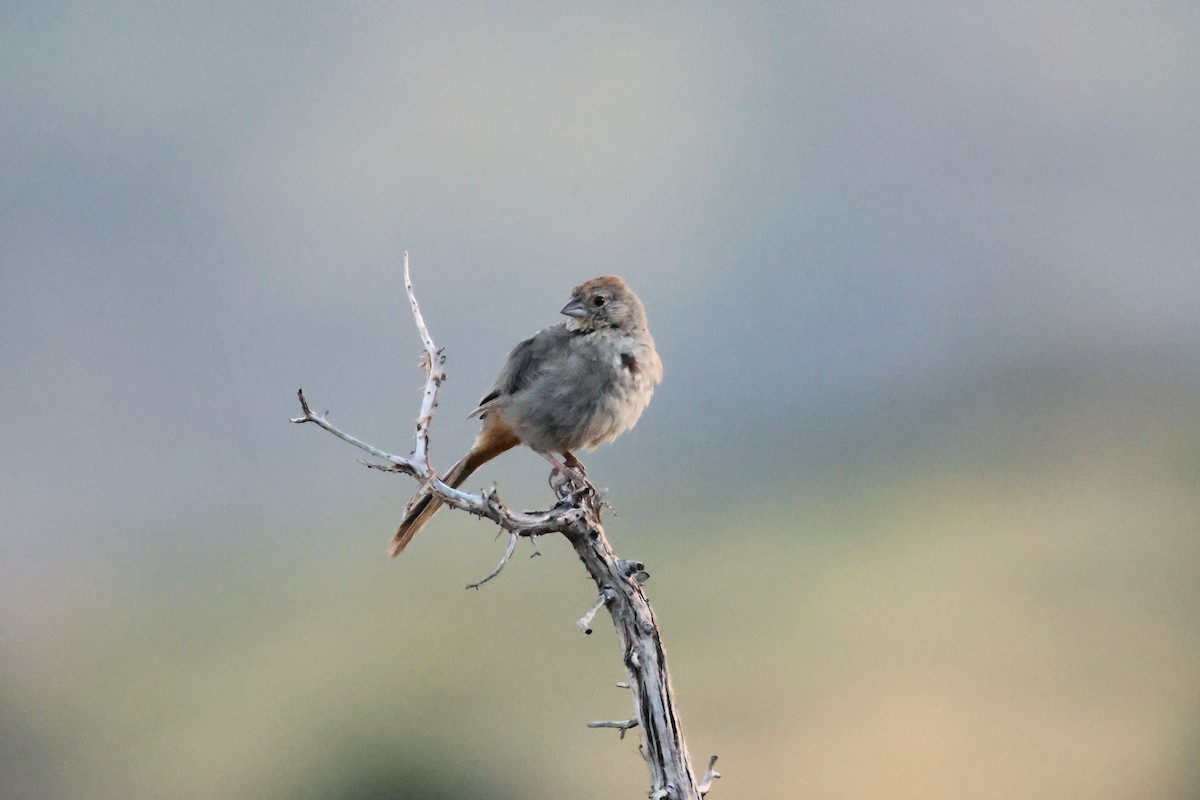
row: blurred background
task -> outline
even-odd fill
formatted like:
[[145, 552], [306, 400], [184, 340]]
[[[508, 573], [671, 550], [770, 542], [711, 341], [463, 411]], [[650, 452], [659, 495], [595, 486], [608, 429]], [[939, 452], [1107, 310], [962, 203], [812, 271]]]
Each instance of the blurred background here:
[[[606, 623], [586, 638], [574, 626], [595, 593], [565, 543], [548, 539], [477, 593], [462, 587], [488, 573], [504, 548], [487, 523], [447, 512], [395, 562], [384, 551], [414, 484], [360, 467], [357, 452], [311, 426], [292, 426], [298, 386], [340, 426], [384, 448], [407, 453], [422, 380], [399, 269], [408, 248], [418, 294], [450, 374], [434, 426], [433, 462], [445, 468], [468, 446], [476, 424], [466, 419], [512, 344], [558, 318], [571, 286], [601, 273], [621, 273], [645, 300], [667, 376], [637, 431], [585, 460], [615, 508], [608, 527], [618, 554], [646, 561], [694, 762], [721, 755], [714, 798], [1192, 798], [1200, 796], [1200, 338], [1200, 6], [1189, 2], [518, 4], [49, 3], [6, 3], [0, 33], [0, 788], [3, 798], [639, 798], [649, 783], [635, 742], [583, 724], [630, 714], [619, 649]], [[474, 476], [520, 508], [547, 504], [545, 462], [524, 450]]]

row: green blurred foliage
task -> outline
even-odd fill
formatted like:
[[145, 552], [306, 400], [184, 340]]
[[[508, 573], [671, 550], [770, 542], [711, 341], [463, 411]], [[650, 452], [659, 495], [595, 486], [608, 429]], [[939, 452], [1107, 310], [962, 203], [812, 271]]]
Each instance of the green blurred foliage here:
[[[1112, 405], [1087, 391], [1070, 403], [1044, 387], [1025, 401], [1057, 400], [1040, 420], [1019, 412], [982, 441], [972, 438], [980, 418], [951, 431], [969, 448], [914, 448], [901, 466], [848, 486], [832, 474], [764, 473], [770, 497], [730, 489], [722, 511], [691, 515], [686, 491], [624, 499], [610, 525], [619, 553], [647, 561], [694, 759], [718, 752], [725, 775], [717, 789], [732, 796], [1057, 798], [1194, 796], [1200, 710], [1200, 550], [1194, 409], [1174, 417], [1129, 415], [1118, 428], [1105, 424]], [[475, 593], [461, 587], [487, 570], [501, 546], [482, 523], [448, 514], [397, 563], [383, 559], [380, 543], [350, 512], [341, 534], [313, 537], [285, 559], [246, 546], [197, 582], [140, 585], [125, 606], [97, 610], [80, 630], [62, 631], [55, 659], [17, 676], [4, 719], [37, 719], [8, 740], [37, 742], [41, 767], [5, 772], [12, 795], [36, 768], [68, 780], [61, 797], [636, 797], [646, 780], [633, 741], [583, 727], [586, 720], [628, 714], [617, 646], [604, 626], [585, 638], [572, 623], [592, 599], [590, 585], [562, 541], [544, 540], [539, 559], [517, 558], [497, 580]], [[1019, 436], [1049, 444], [1010, 449]]]

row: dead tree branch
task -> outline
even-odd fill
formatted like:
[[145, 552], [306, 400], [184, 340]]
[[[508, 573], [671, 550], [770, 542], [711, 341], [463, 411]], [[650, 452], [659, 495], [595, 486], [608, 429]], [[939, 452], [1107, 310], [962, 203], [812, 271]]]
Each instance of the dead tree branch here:
[[636, 727], [641, 733], [641, 749], [651, 777], [650, 797], [655, 800], [700, 800], [719, 774], [713, 770], [714, 756], [705, 775], [697, 782], [677, 714], [661, 636], [654, 613], [641, 587], [648, 576], [642, 563], [616, 557], [601, 525], [602, 500], [586, 477], [567, 479], [556, 471], [550, 480], [558, 501], [546, 511], [514, 512], [503, 504], [494, 488], [486, 494], [471, 494], [446, 485], [429, 464], [429, 433], [440, 387], [445, 379], [445, 358], [430, 336], [412, 288], [407, 251], [404, 255], [404, 282], [409, 305], [423, 345], [421, 364], [427, 375], [416, 425], [415, 447], [407, 457], [389, 453], [338, 429], [322, 414], [313, 413], [302, 391], [298, 392], [302, 415], [291, 422], [312, 423], [385, 463], [366, 466], [414, 476], [425, 491], [436, 494], [446, 505], [492, 521], [511, 535], [503, 557], [490, 574], [467, 588], [477, 588], [497, 576], [510, 559], [519, 537], [534, 538], [549, 533], [561, 533], [570, 543], [599, 590], [596, 602], [576, 623], [586, 633], [591, 633], [591, 620], [602, 606], [608, 609], [621, 645], [629, 681], [622, 683], [631, 690], [635, 715], [626, 721], [588, 723], [590, 727], [613, 727], [623, 734]]

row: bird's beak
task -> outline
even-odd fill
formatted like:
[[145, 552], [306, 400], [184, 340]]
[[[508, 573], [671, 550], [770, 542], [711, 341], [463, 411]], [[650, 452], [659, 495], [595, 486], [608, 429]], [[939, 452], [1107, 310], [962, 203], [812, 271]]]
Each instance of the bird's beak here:
[[569, 317], [576, 318], [583, 318], [588, 314], [587, 309], [581, 300], [577, 298], [573, 298], [567, 305], [563, 307], [560, 313]]

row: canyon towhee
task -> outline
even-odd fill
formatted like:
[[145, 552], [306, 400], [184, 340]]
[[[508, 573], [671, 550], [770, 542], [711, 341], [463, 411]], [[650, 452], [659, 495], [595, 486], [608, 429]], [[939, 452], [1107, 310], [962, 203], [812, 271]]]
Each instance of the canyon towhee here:
[[[455, 489], [483, 464], [516, 445], [524, 444], [548, 459], [559, 471], [570, 472], [553, 454], [559, 453], [569, 462], [575, 462], [571, 450], [592, 448], [612, 440], [633, 427], [650, 401], [654, 386], [661, 381], [662, 368], [640, 299], [618, 276], [603, 276], [575, 287], [570, 301], [560, 312], [571, 319], [547, 328], [518, 344], [509, 354], [494, 385], [469, 416], [482, 418], [482, 429], [471, 448], [441, 479]], [[391, 555], [398, 555], [443, 503], [424, 492], [412, 500], [391, 544]]]

